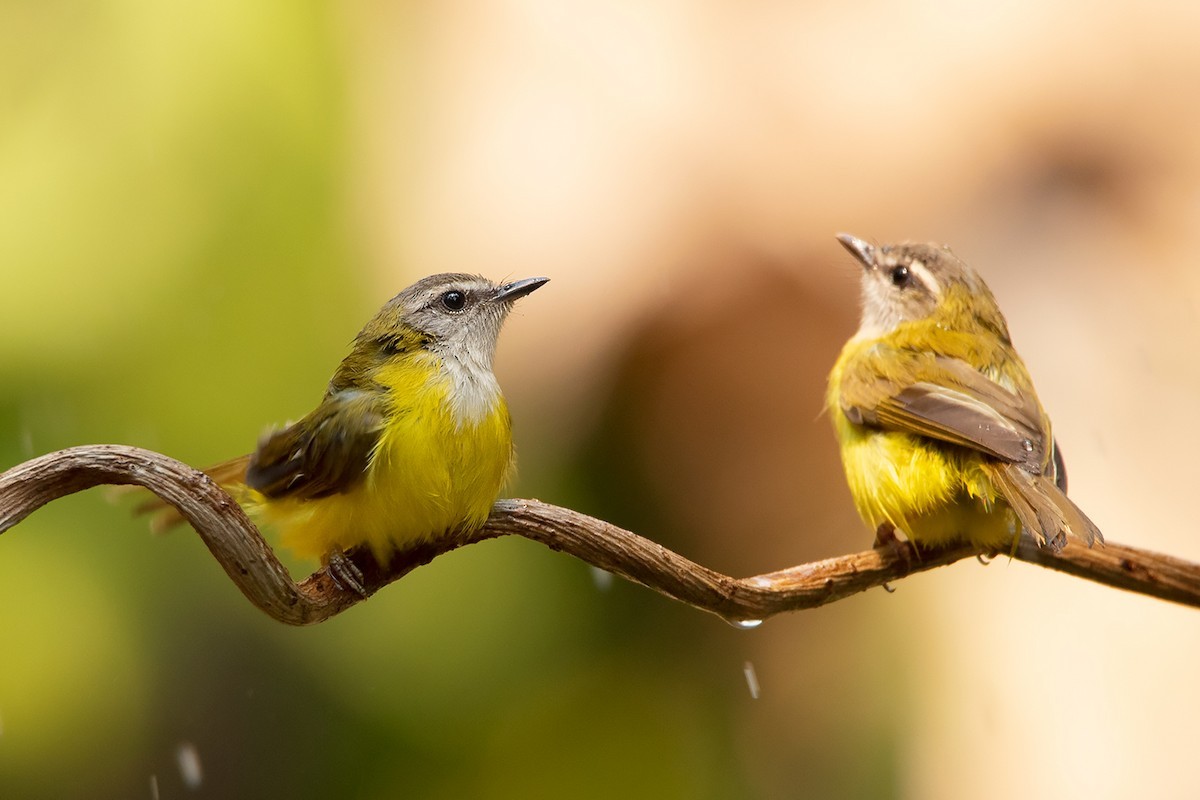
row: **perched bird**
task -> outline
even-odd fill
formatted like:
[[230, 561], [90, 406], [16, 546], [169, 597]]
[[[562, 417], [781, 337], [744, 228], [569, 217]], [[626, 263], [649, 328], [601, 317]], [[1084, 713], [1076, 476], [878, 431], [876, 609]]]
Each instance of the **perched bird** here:
[[1041, 545], [1060, 550], [1069, 534], [1090, 545], [1103, 539], [1097, 526], [1066, 496], [1065, 468], [1027, 369], [1011, 343], [1006, 322], [989, 289], [975, 271], [945, 248], [929, 244], [874, 245], [843, 233], [837, 238], [862, 265], [862, 316], [859, 330], [846, 344], [830, 375], [827, 398], [849, 486], [860, 516], [877, 533], [877, 544], [889, 541], [897, 528], [916, 544], [930, 547], [963, 540], [991, 552], [1014, 546], [1022, 528]]
[[[529, 278], [500, 286], [473, 274], [439, 274], [420, 280], [391, 299], [358, 334], [349, 353], [336, 370], [318, 407], [302, 419], [263, 437], [254, 453], [219, 464], [205, 471], [236, 498], [253, 519], [278, 530], [283, 544], [302, 556], [321, 559], [340, 581], [359, 588], [343, 552], [365, 544], [382, 564], [400, 546], [458, 529], [469, 530], [481, 526], [514, 467], [510, 414], [493, 372], [493, 357], [501, 327], [514, 302], [545, 284], [548, 278]], [[181, 520], [173, 509], [161, 508], [154, 526], [160, 530]]]

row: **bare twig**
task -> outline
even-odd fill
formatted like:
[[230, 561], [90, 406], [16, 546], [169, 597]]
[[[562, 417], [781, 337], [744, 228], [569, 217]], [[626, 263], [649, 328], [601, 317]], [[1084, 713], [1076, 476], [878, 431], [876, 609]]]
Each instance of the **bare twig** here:
[[[511, 534], [523, 536], [737, 624], [750, 625], [778, 613], [823, 605], [920, 571], [932, 569], [975, 554], [969, 546], [919, 551], [909, 543], [828, 559], [740, 580], [714, 572], [638, 535], [586, 515], [533, 500], [501, 500], [482, 529], [415, 545], [397, 553], [387, 566], [379, 566], [367, 551], [354, 551], [348, 555], [361, 571], [368, 595], [441, 554], [470, 543]], [[25, 462], [0, 475], [0, 534], [49, 501], [101, 484], [142, 485], [179, 509], [197, 531], [225, 571], [251, 602], [280, 622], [301, 625], [324, 621], [363, 599], [337, 585], [323, 569], [296, 584], [238, 505], [203, 473], [158, 453], [126, 446], [98, 445], [65, 449]], [[1200, 565], [1130, 547], [1112, 544], [1092, 549], [1071, 543], [1057, 555], [1022, 539], [1015, 558], [1122, 589], [1200, 607]]]

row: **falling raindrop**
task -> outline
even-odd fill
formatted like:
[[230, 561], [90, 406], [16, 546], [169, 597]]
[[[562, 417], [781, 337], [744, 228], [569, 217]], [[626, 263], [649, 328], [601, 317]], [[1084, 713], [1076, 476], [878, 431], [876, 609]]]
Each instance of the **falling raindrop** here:
[[203, 772], [198, 752], [193, 744], [189, 742], [181, 742], [175, 753], [183, 782], [188, 789], [197, 789], [203, 783]]
[[751, 661], [745, 661], [743, 668], [744, 674], [751, 697], [756, 700], [760, 697], [760, 687], [754, 665]]
[[606, 591], [611, 588], [613, 581], [613, 574], [607, 571], [594, 566], [589, 566], [589, 570], [594, 584], [599, 591]]
[[159, 800], [160, 797], [157, 776], [152, 774], [150, 777], [150, 794], [151, 800]]

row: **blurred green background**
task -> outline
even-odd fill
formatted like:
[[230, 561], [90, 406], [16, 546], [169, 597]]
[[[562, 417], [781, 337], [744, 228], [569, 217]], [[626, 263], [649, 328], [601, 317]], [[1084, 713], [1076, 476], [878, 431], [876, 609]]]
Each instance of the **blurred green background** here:
[[[357, 328], [390, 296], [421, 275], [450, 270], [554, 279], [509, 319], [496, 366], [514, 415], [522, 472], [510, 491], [598, 514], [729, 574], [750, 575], [866, 547], [871, 537], [853, 515], [821, 407], [825, 373], [855, 326], [856, 274], [831, 234], [946, 240], [990, 280], [1069, 455], [1073, 494], [1114, 540], [1200, 558], [1185, 506], [1197, 434], [1170, 412], [1200, 398], [1200, 282], [1189, 242], [1200, 212], [1200, 111], [1182, 102], [1200, 79], [1193, 6], [1165, 1], [1104, 13], [1080, 2], [753, 5], [511, 0], [487, 4], [0, 2], [0, 469], [61, 447], [102, 441], [146, 446], [201, 466], [251, 449], [262, 429], [309, 411]], [[1200, 631], [1195, 613], [1016, 564], [965, 564], [744, 632], [521, 539], [481, 543], [439, 559], [346, 614], [312, 629], [285, 629], [249, 606], [188, 530], [157, 538], [97, 490], [52, 503], [0, 539], [0, 797], [651, 797], [660, 798], [1188, 796]]]

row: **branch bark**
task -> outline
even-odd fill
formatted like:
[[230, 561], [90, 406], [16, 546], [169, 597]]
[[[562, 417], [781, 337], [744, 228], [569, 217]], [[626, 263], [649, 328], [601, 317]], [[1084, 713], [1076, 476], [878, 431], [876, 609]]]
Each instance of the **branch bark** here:
[[[943, 566], [977, 553], [969, 545], [921, 551], [909, 543], [832, 558], [748, 578], [732, 578], [695, 563], [647, 539], [603, 521], [537, 500], [500, 500], [483, 529], [419, 543], [396, 553], [388, 565], [379, 565], [367, 550], [353, 551], [347, 556], [362, 572], [367, 596], [441, 554], [471, 543], [507, 535], [521, 535], [736, 624], [749, 626], [778, 613], [820, 606], [912, 574]], [[118, 445], [93, 445], [66, 449], [28, 461], [0, 474], [0, 534], [8, 530], [38, 508], [55, 499], [101, 484], [131, 484], [145, 487], [180, 510], [239, 589], [254, 604], [276, 620], [297, 626], [324, 621], [365, 598], [336, 584], [324, 568], [295, 583], [238, 504], [203, 473], [173, 459], [148, 450]], [[1023, 536], [1014, 558], [1111, 586], [1200, 608], [1200, 564], [1112, 543], [1090, 549], [1071, 541], [1056, 555]]]

